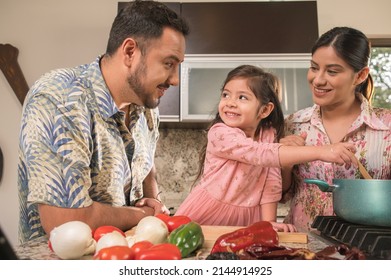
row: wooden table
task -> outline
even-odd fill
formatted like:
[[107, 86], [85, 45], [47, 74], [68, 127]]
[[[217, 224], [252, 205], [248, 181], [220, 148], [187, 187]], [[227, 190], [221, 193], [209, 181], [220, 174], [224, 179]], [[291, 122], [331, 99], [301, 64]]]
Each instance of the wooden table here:
[[[17, 254], [20, 259], [46, 260], [54, 260], [59, 259], [48, 247], [48, 241], [46, 236], [42, 236], [42, 237], [35, 239], [20, 245], [15, 248]], [[327, 246], [324, 242], [305, 233], [279, 233], [279, 245], [294, 248], [306, 248], [313, 251], [318, 251]], [[213, 246], [216, 239], [222, 234], [238, 229], [240, 227], [226, 227], [206, 226], [202, 226], [205, 239], [203, 247], [195, 254], [187, 259], [192, 259], [203, 260], [209, 255], [210, 251]], [[82, 257], [82, 259], [92, 259], [92, 255]], [[131, 230], [126, 233], [131, 234]]]

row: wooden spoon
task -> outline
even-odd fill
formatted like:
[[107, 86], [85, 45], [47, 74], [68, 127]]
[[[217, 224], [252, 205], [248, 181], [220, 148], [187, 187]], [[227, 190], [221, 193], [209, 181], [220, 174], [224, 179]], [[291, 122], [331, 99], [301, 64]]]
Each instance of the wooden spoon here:
[[368, 172], [365, 168], [358, 159], [358, 167], [360, 172], [364, 179], [372, 179], [372, 178]]

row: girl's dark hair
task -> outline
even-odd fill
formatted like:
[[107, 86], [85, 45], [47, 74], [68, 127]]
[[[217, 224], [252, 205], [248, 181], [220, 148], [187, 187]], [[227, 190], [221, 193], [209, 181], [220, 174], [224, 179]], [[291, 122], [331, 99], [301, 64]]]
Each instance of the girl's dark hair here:
[[[255, 133], [255, 136], [259, 135], [261, 129], [265, 129], [274, 128], [276, 131], [276, 143], [284, 136], [284, 117], [280, 102], [282, 94], [281, 93], [281, 88], [280, 81], [277, 76], [258, 67], [251, 65], [241, 65], [229, 72], [223, 84], [221, 91], [223, 90], [227, 83], [234, 79], [243, 78], [247, 79], [248, 86], [262, 105], [272, 102], [274, 104], [274, 108], [268, 117], [262, 119], [259, 123]], [[207, 140], [200, 154], [200, 160], [199, 165], [200, 167], [195, 184], [202, 174], [206, 153]], [[218, 112], [215, 117], [208, 126], [206, 133], [214, 124], [223, 122]]]
[[164, 27], [169, 27], [187, 36], [189, 32], [189, 28], [187, 22], [175, 12], [162, 3], [153, 1], [148, 1], [136, 0], [128, 3], [124, 8], [120, 10], [113, 22], [110, 33], [107, 47], [106, 54], [111, 55], [117, 50], [125, 39], [131, 37], [135, 38], [142, 53], [145, 53], [148, 40], [158, 38], [162, 35]]
[[[312, 54], [321, 47], [329, 46], [333, 47], [339, 57], [341, 58], [357, 73], [365, 67], [369, 65], [371, 46], [369, 40], [361, 31], [348, 27], [335, 27], [322, 35], [316, 42], [312, 49]], [[373, 93], [373, 80], [370, 74], [369, 74], [367, 79], [356, 87], [356, 92], [361, 93], [370, 103]]]

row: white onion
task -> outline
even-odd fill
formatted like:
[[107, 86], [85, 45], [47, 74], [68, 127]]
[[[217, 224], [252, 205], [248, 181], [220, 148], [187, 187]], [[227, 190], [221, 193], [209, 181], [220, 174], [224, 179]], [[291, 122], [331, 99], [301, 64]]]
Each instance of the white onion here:
[[158, 244], [166, 242], [169, 232], [167, 227], [165, 223], [160, 219], [154, 216], [147, 216], [140, 220], [136, 228], [135, 233], [135, 242], [137, 242], [145, 240], [149, 241], [154, 244]]
[[100, 249], [108, 247], [117, 246], [128, 246], [128, 242], [126, 238], [120, 233], [117, 231], [112, 231], [114, 232], [107, 233], [102, 236], [98, 241], [96, 245], [96, 249], [95, 254], [97, 254], [98, 253]]
[[132, 247], [134, 245], [135, 241], [135, 236], [133, 235], [129, 235], [125, 237], [127, 238], [126, 239], [128, 243], [128, 247]]
[[50, 233], [50, 240], [52, 248], [55, 254], [62, 259], [77, 259], [85, 255], [92, 254], [94, 253], [96, 243], [92, 236], [92, 231], [90, 227], [85, 223], [80, 221], [71, 221], [54, 228]]

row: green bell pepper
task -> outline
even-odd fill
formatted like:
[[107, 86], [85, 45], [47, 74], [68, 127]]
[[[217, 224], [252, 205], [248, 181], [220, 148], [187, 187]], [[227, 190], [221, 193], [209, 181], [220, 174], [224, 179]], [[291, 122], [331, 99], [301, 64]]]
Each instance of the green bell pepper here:
[[182, 225], [177, 228], [171, 232], [168, 238], [168, 242], [177, 246], [181, 252], [182, 258], [186, 257], [199, 248], [203, 246], [204, 240], [204, 235], [201, 226], [197, 223], [193, 221]]

